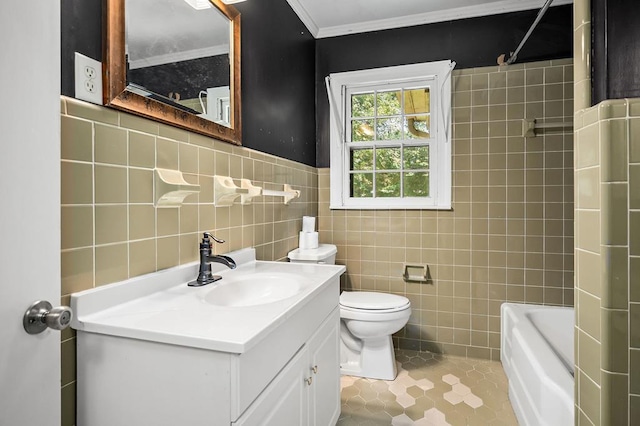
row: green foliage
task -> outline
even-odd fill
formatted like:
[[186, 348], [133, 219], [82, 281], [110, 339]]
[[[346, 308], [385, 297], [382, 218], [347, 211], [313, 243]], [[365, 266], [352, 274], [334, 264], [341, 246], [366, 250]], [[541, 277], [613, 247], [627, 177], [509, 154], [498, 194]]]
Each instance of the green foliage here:
[[378, 148], [376, 151], [376, 170], [395, 170], [400, 169], [401, 163], [401, 148]]
[[372, 197], [373, 179], [373, 173], [355, 173], [351, 175], [351, 196], [358, 198], [368, 198]]
[[404, 169], [429, 169], [429, 146], [408, 146], [404, 148]]
[[373, 117], [375, 110], [375, 99], [373, 93], [364, 93], [362, 94], [355, 94], [351, 96], [352, 105], [351, 106], [351, 113], [352, 117]]
[[429, 195], [429, 172], [409, 172], [404, 174], [404, 197], [425, 197]]
[[[424, 197], [429, 195], [429, 145], [406, 145], [402, 144], [396, 147], [388, 147], [351, 149], [350, 167], [352, 171], [350, 184], [352, 197], [364, 198], [379, 197]], [[420, 88], [404, 91], [400, 90], [354, 94], [351, 97], [351, 141], [356, 142], [395, 141], [426, 139], [430, 137], [429, 94], [428, 89]], [[408, 116], [403, 116], [401, 96], [404, 96], [405, 114], [413, 114]]]
[[351, 170], [357, 171], [362, 170], [373, 170], [373, 149], [355, 149], [351, 151]]
[[400, 197], [400, 173], [376, 173], [376, 197]]
[[376, 116], [394, 116], [402, 114], [401, 108], [400, 93], [402, 92], [396, 91], [389, 91], [387, 92], [377, 92], [377, 111]]

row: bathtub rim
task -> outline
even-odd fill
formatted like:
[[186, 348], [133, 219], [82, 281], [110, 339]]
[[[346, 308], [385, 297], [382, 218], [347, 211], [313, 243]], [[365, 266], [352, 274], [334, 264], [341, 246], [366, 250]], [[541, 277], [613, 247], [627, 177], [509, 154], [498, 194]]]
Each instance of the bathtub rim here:
[[[528, 425], [565, 424], [552, 422], [558, 415], [555, 411], [550, 417], [546, 417], [547, 413], [543, 411], [550, 396], [545, 393], [538, 395], [532, 394], [534, 386], [525, 379], [526, 373], [522, 374], [514, 367], [513, 362], [523, 363], [522, 358], [526, 358], [526, 362], [531, 364], [531, 368], [536, 372], [536, 377], [539, 381], [539, 387], [553, 391], [553, 395], [559, 399], [552, 404], [559, 402], [562, 408], [563, 418], [574, 420], [574, 379], [526, 314], [531, 311], [557, 309], [574, 309], [570, 307], [549, 306], [504, 302], [501, 307], [501, 360], [506, 374], [509, 380], [509, 396], [515, 413], [521, 425]], [[506, 329], [509, 325], [504, 316], [508, 316], [513, 324], [511, 333], [506, 333]], [[540, 347], [533, 348], [532, 340], [537, 341]], [[548, 418], [553, 419], [550, 423], [545, 420]], [[515, 340], [518, 346], [511, 345]]]

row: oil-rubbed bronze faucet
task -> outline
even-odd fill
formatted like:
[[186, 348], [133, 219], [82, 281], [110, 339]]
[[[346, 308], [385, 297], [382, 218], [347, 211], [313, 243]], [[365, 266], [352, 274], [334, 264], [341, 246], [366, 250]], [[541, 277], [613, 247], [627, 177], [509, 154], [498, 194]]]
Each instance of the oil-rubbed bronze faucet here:
[[231, 269], [236, 269], [236, 262], [231, 257], [220, 255], [212, 255], [212, 244], [210, 240], [211, 239], [217, 243], [224, 243], [225, 241], [217, 238], [208, 232], [204, 232], [202, 241], [200, 244], [200, 264], [199, 273], [197, 279], [188, 283], [188, 286], [194, 286], [196, 287], [205, 285], [221, 279], [221, 276], [212, 274], [211, 263], [220, 263]]

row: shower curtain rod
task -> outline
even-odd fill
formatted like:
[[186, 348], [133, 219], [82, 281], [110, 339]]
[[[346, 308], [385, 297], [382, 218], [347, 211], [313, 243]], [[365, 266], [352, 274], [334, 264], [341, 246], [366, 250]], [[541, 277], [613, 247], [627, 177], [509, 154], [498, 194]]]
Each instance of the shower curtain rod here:
[[543, 6], [540, 10], [535, 20], [527, 32], [515, 51], [514, 51], [506, 62], [507, 65], [509, 65], [516, 61], [517, 56], [524, 45], [550, 6], [553, 0], [547, 0]]

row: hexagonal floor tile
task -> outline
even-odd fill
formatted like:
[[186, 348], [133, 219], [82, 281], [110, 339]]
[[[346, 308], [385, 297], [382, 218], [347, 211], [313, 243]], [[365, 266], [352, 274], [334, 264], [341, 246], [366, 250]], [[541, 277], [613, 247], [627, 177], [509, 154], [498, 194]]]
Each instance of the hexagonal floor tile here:
[[483, 400], [475, 395], [471, 394], [467, 394], [469, 395], [464, 396], [464, 402], [468, 405], [473, 408], [477, 408], [483, 405]]
[[413, 420], [404, 414], [398, 416], [396, 416], [392, 418], [392, 426], [412, 426], [415, 424]]
[[483, 426], [495, 421], [500, 425], [515, 426], [517, 421], [508, 400], [508, 382], [500, 363], [489, 361], [397, 349], [398, 375], [395, 380], [389, 381], [343, 376], [341, 380], [341, 394], [342, 412], [337, 425], [374, 426], [378, 425], [421, 426], [470, 425]]
[[415, 382], [417, 386], [421, 388], [422, 390], [426, 391], [434, 388], [434, 383], [427, 379], [421, 379]]
[[457, 393], [460, 395], [464, 396], [470, 394], [471, 392], [470, 388], [460, 383], [455, 383], [452, 387], [453, 392]]
[[459, 378], [451, 374], [447, 374], [442, 376], [442, 380], [446, 383], [452, 385], [459, 383]]
[[396, 401], [397, 403], [406, 409], [406, 408], [415, 404], [415, 398], [405, 393], [401, 395], [397, 396]]
[[452, 426], [446, 422], [445, 414], [435, 408], [425, 411], [425, 414], [424, 418], [427, 422], [431, 422], [435, 426], [446, 426], [444, 425]]
[[443, 398], [447, 401], [453, 405], [456, 405], [460, 403], [464, 400], [464, 396], [452, 391], [443, 394]]

